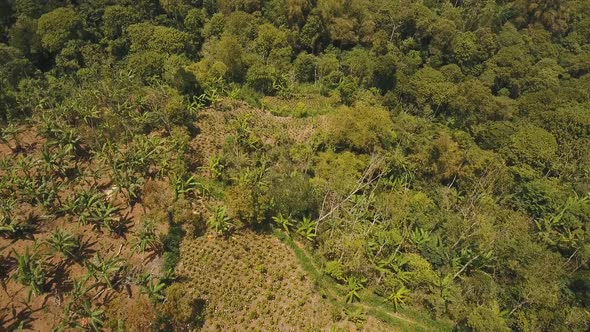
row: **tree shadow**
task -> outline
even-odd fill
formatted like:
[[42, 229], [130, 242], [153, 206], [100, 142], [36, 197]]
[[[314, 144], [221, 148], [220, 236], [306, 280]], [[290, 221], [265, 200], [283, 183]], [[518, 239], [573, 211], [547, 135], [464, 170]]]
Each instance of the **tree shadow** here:
[[148, 263], [159, 257], [161, 257], [163, 253], [163, 250], [151, 250], [147, 253], [149, 254], [143, 258], [143, 262], [146, 263]]
[[193, 324], [193, 325], [196, 329], [200, 329], [204, 326], [205, 320], [205, 316], [207, 304], [206, 300], [199, 298], [197, 299], [196, 299], [191, 303], [192, 309]]
[[70, 279], [70, 275], [68, 267], [69, 265], [67, 259], [54, 266], [56, 267], [49, 273], [48, 277], [49, 281], [47, 285], [48, 290], [55, 289], [57, 294], [63, 294], [71, 291], [72, 287], [72, 282]]
[[19, 240], [35, 240], [35, 234], [37, 234], [39, 229], [39, 225], [41, 218], [37, 215], [32, 212], [29, 212], [26, 217], [15, 224], [13, 230], [1, 232], [0, 235], [5, 238], [10, 239], [14, 242], [13, 243]]
[[81, 261], [82, 262], [87, 259], [97, 251], [93, 249], [93, 247], [97, 242], [98, 241], [93, 241], [92, 243], [89, 238], [85, 240], [81, 239], [80, 244], [80, 246], [74, 257], [70, 258], [70, 262], [74, 262], [79, 264], [82, 265]]
[[9, 274], [12, 270], [16, 264], [16, 260], [14, 257], [10, 256], [6, 256], [0, 255], [0, 280], [4, 280], [8, 278]]

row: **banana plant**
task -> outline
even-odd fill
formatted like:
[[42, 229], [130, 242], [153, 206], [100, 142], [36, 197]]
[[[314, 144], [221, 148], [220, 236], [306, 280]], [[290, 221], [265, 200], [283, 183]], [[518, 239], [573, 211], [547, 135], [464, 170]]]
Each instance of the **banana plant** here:
[[26, 301], [30, 302], [32, 295], [38, 295], [42, 294], [46, 285], [47, 273], [47, 267], [45, 262], [36, 251], [31, 254], [28, 247], [26, 247], [24, 253], [20, 256], [13, 248], [13, 252], [16, 260], [16, 271], [13, 277], [15, 281], [29, 287]]
[[408, 298], [408, 293], [409, 295], [410, 291], [402, 285], [397, 290], [393, 290], [390, 295], [389, 295], [385, 301], [388, 301], [392, 303], [394, 307], [394, 311], [397, 312], [400, 306], [403, 305]]
[[445, 310], [448, 310], [448, 305], [451, 299], [453, 293], [454, 285], [453, 281], [454, 279], [452, 274], [448, 274], [444, 275], [440, 274], [438, 279], [434, 282], [434, 286], [438, 289], [439, 295], [444, 302]]
[[89, 275], [85, 275], [85, 276], [72, 282], [72, 288], [70, 292], [69, 293], [73, 300], [75, 302], [79, 300], [84, 298], [90, 290], [94, 288], [96, 284], [88, 286], [88, 281], [90, 277]]
[[103, 195], [94, 187], [89, 188], [91, 189], [85, 190], [80, 190], [73, 196], [68, 197], [62, 205], [60, 210], [61, 212], [79, 216], [79, 221], [84, 225], [88, 223], [88, 219], [90, 216], [91, 212], [100, 201], [104, 199]]
[[196, 116], [200, 110], [204, 108], [205, 104], [206, 106], [209, 100], [205, 94], [202, 94], [198, 96], [193, 96], [191, 101], [190, 102], [187, 106], [188, 111], [194, 116]]
[[0, 225], [3, 225], [10, 224], [13, 218], [12, 219], [12, 214], [15, 208], [17, 203], [16, 199], [12, 198], [8, 198], [0, 201]]
[[91, 209], [90, 214], [88, 220], [93, 223], [99, 228], [104, 227], [111, 233], [115, 233], [121, 231], [122, 227], [124, 226], [124, 222], [122, 217], [118, 215], [119, 208], [114, 206], [112, 203], [101, 200]]
[[139, 135], [134, 139], [134, 148], [130, 152], [129, 158], [132, 169], [144, 175], [148, 175], [150, 166], [155, 163], [162, 148], [162, 139], [158, 137], [148, 137]]
[[103, 318], [104, 314], [104, 310], [102, 309], [93, 308], [91, 301], [84, 301], [82, 307], [81, 316], [85, 318], [85, 321], [88, 327], [89, 327], [94, 331], [101, 331], [104, 324]]
[[118, 215], [119, 208], [115, 206], [111, 203], [103, 200], [99, 200], [96, 204], [93, 205], [89, 212], [87, 220], [94, 224], [98, 229], [102, 228], [102, 227], [106, 228], [109, 232], [114, 233], [121, 231], [124, 226], [124, 221], [122, 217]]
[[304, 217], [302, 221], [299, 225], [297, 229], [297, 233], [306, 239], [310, 241], [314, 240], [316, 236], [316, 230], [317, 222], [316, 222], [311, 219], [312, 218]]
[[35, 192], [33, 198], [36, 203], [41, 205], [50, 211], [54, 211], [56, 201], [59, 206], [59, 193], [64, 184], [55, 181], [52, 177], [44, 177], [39, 178]]
[[51, 253], [60, 253], [64, 258], [68, 259], [72, 259], [76, 258], [79, 253], [81, 246], [81, 242], [79, 237], [58, 229], [52, 233], [46, 241], [46, 243], [50, 249]]
[[361, 308], [354, 308], [348, 309], [350, 308], [344, 308], [344, 311], [348, 320], [354, 323], [358, 324], [362, 324], [366, 321], [366, 317], [367, 313]]
[[174, 176], [171, 181], [173, 186], [175, 199], [176, 200], [183, 198], [188, 194], [197, 190], [199, 184], [196, 180], [194, 176], [190, 176], [188, 179], [184, 179], [180, 176]]
[[74, 128], [63, 128], [57, 127], [52, 129], [48, 143], [49, 147], [56, 147], [65, 153], [72, 153], [75, 155], [79, 155], [83, 151], [81, 143], [81, 138]]
[[35, 169], [36, 163], [35, 159], [30, 155], [20, 155], [16, 158], [16, 162], [14, 167], [16, 172], [22, 172], [23, 175], [27, 178], [32, 178], [33, 176], [33, 170]]
[[15, 154], [22, 150], [22, 146], [19, 137], [21, 131], [14, 123], [10, 123], [3, 128], [0, 128], [0, 142], [1, 142], [8, 146], [12, 153]]
[[421, 228], [416, 228], [410, 237], [410, 241], [416, 246], [420, 246], [430, 241], [431, 239], [431, 234], [427, 231]]
[[85, 331], [91, 330], [96, 332], [103, 331], [104, 320], [103, 322], [104, 315], [104, 311], [105, 310], [93, 307], [90, 298], [77, 301], [73, 301], [66, 306], [64, 312], [64, 317], [58, 326], [55, 330], [57, 332], [64, 332], [73, 329], [77, 329]]
[[217, 207], [212, 215], [207, 221], [208, 226], [212, 228], [216, 232], [221, 235], [227, 235], [232, 226], [231, 220], [228, 215], [225, 207]]
[[47, 175], [54, 175], [63, 178], [65, 178], [68, 168], [66, 162], [69, 158], [69, 155], [63, 151], [55, 149], [51, 150], [45, 145], [41, 150], [41, 159], [37, 161], [40, 163], [43, 170]]
[[207, 161], [206, 169], [211, 175], [214, 179], [219, 179], [222, 177], [224, 169], [225, 169], [225, 165], [223, 162], [222, 156], [216, 155], [208, 158]]
[[101, 282], [105, 284], [110, 288], [113, 288], [113, 280], [119, 273], [123, 268], [124, 264], [124, 260], [120, 258], [114, 256], [103, 258], [98, 252], [92, 261], [88, 261], [86, 265], [89, 275], [93, 277], [97, 281]]
[[31, 176], [18, 176], [14, 178], [15, 192], [20, 196], [22, 200], [34, 203], [37, 194], [38, 188], [38, 182], [36, 178]]
[[347, 281], [347, 293], [345, 297], [345, 299], [347, 303], [351, 303], [356, 301], [360, 301], [360, 296], [358, 292], [364, 288], [364, 282], [366, 282], [366, 279], [361, 279], [355, 276], [350, 276], [346, 279]]
[[141, 196], [141, 191], [143, 187], [145, 180], [142, 176], [137, 176], [127, 171], [122, 171], [119, 173], [115, 173], [114, 176], [113, 181], [116, 186], [118, 191], [122, 192], [125, 197], [129, 203], [131, 205], [139, 201]]
[[162, 302], [165, 298], [163, 292], [166, 287], [166, 284], [160, 280], [160, 281], [157, 280], [150, 275], [149, 274], [145, 280], [140, 283], [140, 289], [141, 293], [145, 294], [155, 303]]
[[290, 219], [291, 218], [285, 217], [281, 214], [280, 214], [277, 216], [272, 217], [272, 220], [279, 226], [288, 234], [289, 234], [289, 230], [293, 225], [293, 224]]
[[155, 252], [153, 253], [160, 254], [163, 250], [163, 243], [159, 236], [156, 233], [154, 223], [150, 220], [142, 220], [141, 226], [134, 236], [132, 247], [134, 252], [144, 252], [149, 250]]
[[27, 235], [32, 233], [35, 229], [34, 220], [33, 216], [30, 215], [24, 219], [18, 218], [12, 218], [8, 224], [0, 225], [0, 234], [6, 237], [14, 239], [26, 237]]
[[35, 223], [36, 219], [31, 213], [28, 216], [14, 215], [14, 210], [16, 206], [16, 200], [13, 198], [9, 198], [0, 202], [0, 235], [10, 238], [17, 238], [24, 237], [28, 234], [32, 233], [35, 229]]

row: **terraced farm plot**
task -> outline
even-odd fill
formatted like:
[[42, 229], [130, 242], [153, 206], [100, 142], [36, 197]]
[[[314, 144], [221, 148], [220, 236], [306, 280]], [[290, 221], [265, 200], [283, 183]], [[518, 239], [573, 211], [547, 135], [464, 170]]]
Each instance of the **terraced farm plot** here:
[[185, 279], [187, 292], [206, 301], [205, 317], [203, 331], [311, 331], [325, 330], [352, 331], [358, 330], [375, 331], [392, 330], [371, 317], [357, 325], [347, 320], [341, 309], [322, 297], [304, 270], [298, 265], [297, 258], [286, 246], [273, 236], [257, 234], [249, 231], [235, 234], [230, 238], [226, 239], [209, 235], [193, 239], [185, 239], [181, 248], [181, 261], [177, 268], [179, 276]]

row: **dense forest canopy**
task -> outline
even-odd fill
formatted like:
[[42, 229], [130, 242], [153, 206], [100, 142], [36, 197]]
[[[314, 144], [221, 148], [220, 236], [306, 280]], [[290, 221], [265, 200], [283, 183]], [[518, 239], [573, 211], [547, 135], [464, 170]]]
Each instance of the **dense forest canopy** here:
[[[459, 331], [587, 331], [590, 327], [590, 0], [134, 0], [5, 0], [0, 3], [0, 142], [6, 146], [0, 177], [2, 236], [12, 237], [9, 216], [15, 205], [37, 204], [47, 211], [65, 211], [61, 193], [81, 186], [76, 176], [98, 169], [122, 190], [130, 205], [140, 201], [148, 179], [168, 179], [179, 201], [207, 200], [208, 227], [222, 234], [241, 227], [263, 230], [275, 227], [303, 242], [332, 279], [350, 290], [349, 302], [358, 301], [357, 290], [367, 289], [395, 305], [414, 308], [437, 320], [450, 321]], [[311, 128], [287, 125], [268, 134], [270, 120], [250, 114], [237, 115], [220, 133], [226, 143], [212, 155], [200, 154], [190, 142], [201, 134], [200, 113], [208, 107], [226, 112], [242, 107], [262, 109], [283, 121], [309, 121]], [[25, 162], [28, 148], [18, 142], [24, 125], [46, 140], [42, 151], [58, 157], [29, 175]], [[48, 188], [50, 194], [29, 193], [20, 179], [33, 179], [33, 186]], [[187, 320], [163, 309], [157, 310], [171, 322]], [[194, 233], [197, 226], [183, 220], [184, 233]], [[77, 159], [92, 165], [80, 171]], [[72, 215], [85, 215], [74, 208]]]

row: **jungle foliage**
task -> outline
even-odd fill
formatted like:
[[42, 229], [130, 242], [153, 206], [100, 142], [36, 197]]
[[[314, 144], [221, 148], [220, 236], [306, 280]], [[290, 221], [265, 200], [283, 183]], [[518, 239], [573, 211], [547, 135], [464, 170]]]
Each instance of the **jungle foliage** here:
[[[123, 236], [130, 230], [122, 211], [139, 203], [155, 212], [145, 217], [130, 239], [134, 252], [165, 256], [166, 270], [174, 270], [183, 236], [201, 236], [208, 227], [217, 236], [229, 237], [241, 227], [263, 232], [274, 226], [305, 243], [329, 276], [349, 290], [346, 301], [358, 303], [364, 290], [377, 294], [395, 308], [412, 307], [436, 319], [452, 321], [458, 331], [587, 331], [590, 327], [590, 0], [100, 0], [60, 1], [9, 0], [0, 3], [0, 142], [6, 151], [0, 166], [0, 236], [16, 241], [34, 233], [40, 222], [18, 213], [18, 207], [36, 206], [52, 219], [67, 215], [104, 233]], [[271, 141], [260, 132], [265, 120], [240, 113], [228, 125], [225, 146], [213, 156], [197, 155], [190, 142], [200, 134], [200, 114], [206, 107], [229, 112], [238, 101], [288, 120], [307, 119], [315, 124], [313, 133], [303, 143], [278, 130]], [[18, 263], [11, 277], [29, 289], [29, 299], [48, 290], [49, 252], [69, 260], [83, 260], [79, 236], [56, 230], [42, 249], [12, 254]], [[174, 328], [199, 326], [183, 313], [172, 313], [172, 304], [161, 305], [175, 280], [149, 276], [136, 282]], [[121, 259], [96, 253], [93, 260], [85, 260], [89, 281], [111, 289], [129, 273]], [[83, 316], [95, 330], [101, 329], [103, 313], [83, 291], [65, 310], [64, 326], [72, 327]], [[24, 128], [34, 128], [43, 145], [38, 156], [22, 140]], [[124, 206], [98, 188], [105, 177], [115, 190], [115, 197], [124, 197]], [[206, 212], [191, 214], [198, 197], [209, 201]], [[169, 184], [167, 197], [153, 184], [159, 179]], [[168, 224], [172, 232], [158, 235], [156, 224]]]

